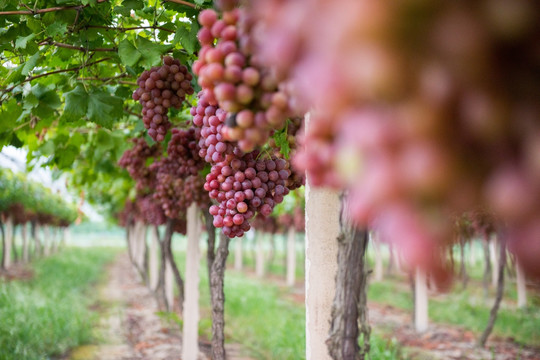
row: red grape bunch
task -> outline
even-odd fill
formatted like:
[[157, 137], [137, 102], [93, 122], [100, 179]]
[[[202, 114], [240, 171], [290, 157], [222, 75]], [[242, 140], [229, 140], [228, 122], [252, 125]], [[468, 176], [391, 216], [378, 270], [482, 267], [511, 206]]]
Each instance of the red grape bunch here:
[[207, 175], [204, 187], [209, 193], [210, 197], [218, 201], [218, 205], [210, 206], [210, 212], [214, 217], [214, 225], [219, 228], [223, 228], [223, 233], [227, 236], [232, 237], [241, 236], [250, 229], [249, 221], [258, 213], [264, 216], [269, 216], [272, 212], [275, 205], [283, 202], [283, 197], [290, 192], [285, 183], [291, 174], [288, 161], [273, 156], [267, 157], [256, 152], [252, 152], [227, 162], [221, 162], [212, 166], [211, 172]]
[[256, 2], [251, 8], [257, 24], [256, 55], [294, 90], [295, 101], [313, 110], [304, 138], [305, 152], [299, 154], [295, 162], [305, 168], [315, 184], [348, 189], [352, 217], [362, 226], [376, 225], [381, 237], [393, 242], [404, 251], [404, 258], [414, 265], [432, 269], [442, 263], [437, 248], [452, 241], [454, 215], [482, 208], [493, 214], [504, 228], [512, 250], [526, 270], [540, 276], [536, 261], [540, 250], [540, 122], [540, 77], [537, 45], [540, 34], [540, 5], [533, 1], [482, 0], [470, 2], [391, 2], [372, 0], [303, 0], [295, 1], [270, 0]]
[[144, 138], [134, 138], [132, 141], [134, 145], [131, 149], [126, 150], [118, 162], [119, 165], [127, 170], [132, 178], [136, 181], [136, 187], [138, 192], [145, 192], [152, 188], [155, 177], [155, 172], [147, 166], [147, 160], [150, 158], [159, 159], [162, 154], [161, 146], [158, 144], [151, 145], [150, 147]]
[[256, 57], [252, 55], [251, 42], [251, 34], [252, 22], [247, 13], [239, 9], [235, 9], [224, 12], [221, 20], [213, 9], [202, 10], [199, 16], [199, 21], [202, 27], [197, 35], [202, 46], [198, 59], [193, 65], [194, 72], [198, 77], [198, 82], [205, 91], [210, 103], [217, 103], [224, 113], [220, 115], [224, 118], [225, 124], [220, 133], [225, 140], [238, 141], [238, 147], [243, 151], [248, 152], [267, 142], [274, 130], [283, 128], [287, 119], [291, 114], [288, 97], [269, 70], [261, 66]]
[[166, 55], [163, 60], [163, 65], [154, 67], [149, 70], [144, 71], [138, 79], [137, 83], [139, 87], [133, 94], [133, 99], [140, 102], [143, 107], [142, 113], [144, 125], [148, 132], [149, 136], [156, 141], [163, 141], [171, 125], [167, 114], [170, 107], [180, 108], [187, 95], [193, 94], [194, 90], [191, 84], [192, 76], [188, 71], [188, 68], [180, 63], [178, 60]]

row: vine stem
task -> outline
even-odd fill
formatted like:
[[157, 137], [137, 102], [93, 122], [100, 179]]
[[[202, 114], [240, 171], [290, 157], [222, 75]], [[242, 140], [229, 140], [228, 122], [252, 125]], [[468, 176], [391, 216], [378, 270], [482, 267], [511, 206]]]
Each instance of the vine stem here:
[[78, 50], [84, 52], [116, 52], [119, 50], [116, 48], [98, 48], [88, 49], [84, 47], [79, 47], [77, 46], [64, 43], [55, 42], [49, 41], [43, 41], [38, 44], [41, 45], [50, 45], [63, 48]]
[[77, 71], [89, 66], [112, 59], [112, 58], [108, 57], [110, 58], [105, 58], [73, 68], [63, 69], [53, 71], [29, 77], [17, 84], [5, 89], [0, 89], [3, 93], [4, 93], [8, 92], [12, 90], [16, 87], [22, 84], [33, 80], [39, 78], [54, 74], [68, 72], [73, 71]]
[[163, 0], [163, 3], [170, 2], [172, 2], [178, 4], [183, 5], [196, 9], [198, 8], [197, 5], [194, 4], [186, 1], [180, 0]]
[[[33, 15], [45, 13], [52, 12], [67, 10], [79, 10], [88, 6], [90, 5], [76, 5], [78, 6], [73, 6], [55, 7], [42, 9], [32, 10], [22, 10], [6, 11], [0, 12], [0, 16], [5, 15]], [[109, 0], [97, 0], [98, 4], [99, 3], [107, 2]]]
[[173, 30], [167, 29], [163, 27], [157, 26], [147, 26], [127, 27], [113, 27], [94, 25], [88, 25], [84, 27], [87, 28], [97, 28], [109, 30], [117, 30], [121, 32], [132, 31], [130, 30], [149, 29], [156, 29], [167, 32], [171, 33], [175, 33], [175, 31]]

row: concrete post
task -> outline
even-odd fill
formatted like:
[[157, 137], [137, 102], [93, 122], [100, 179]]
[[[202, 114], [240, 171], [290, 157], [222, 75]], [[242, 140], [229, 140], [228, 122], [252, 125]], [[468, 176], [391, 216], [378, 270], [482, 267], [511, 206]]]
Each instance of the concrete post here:
[[237, 271], [241, 271], [243, 267], [243, 245], [244, 237], [239, 237], [241, 238], [236, 238], [235, 252], [235, 256], [234, 269]]
[[200, 212], [196, 203], [192, 203], [187, 211], [187, 236], [186, 271], [184, 289], [185, 299], [183, 309], [183, 318], [184, 322], [183, 329], [182, 360], [197, 360], [199, 355], [198, 338], [199, 308], [199, 279], [200, 253], [199, 244], [201, 233], [201, 225]]
[[51, 245], [52, 245], [51, 242], [52, 241], [51, 236], [50, 227], [47, 225], [43, 227], [43, 250], [44, 256], [48, 256], [50, 255]]
[[496, 239], [492, 238], [490, 242], [489, 243], [489, 248], [492, 267], [492, 286], [495, 287], [497, 286], [498, 276], [498, 265], [499, 259], [497, 255], [498, 251], [497, 250], [497, 244]]
[[325, 343], [329, 333], [332, 306], [335, 290], [335, 278], [337, 270], [337, 260], [340, 204], [339, 195], [336, 191], [311, 187], [309, 176], [307, 176], [305, 194], [306, 200], [306, 258], [305, 262], [306, 320], [306, 360], [331, 360]]
[[516, 258], [515, 265], [516, 263], [517, 291], [517, 304], [518, 308], [524, 308], [527, 306], [526, 283], [526, 278], [522, 268]]
[[27, 227], [27, 223], [22, 223], [21, 226], [22, 247], [22, 258], [24, 263], [27, 263], [29, 260], [29, 253], [28, 240]]
[[371, 238], [369, 243], [371, 243], [373, 247], [374, 251], [375, 258], [374, 281], [375, 281], [379, 282], [383, 280], [384, 271], [383, 268], [383, 260], [381, 250], [381, 244], [378, 240], [377, 236], [376, 235], [373, 231], [370, 231], [369, 234], [370, 238]]
[[428, 306], [427, 283], [427, 279], [425, 271], [419, 268], [417, 268], [415, 272], [415, 327], [417, 332], [423, 332], [427, 330], [428, 326]]
[[295, 242], [296, 232], [294, 226], [290, 226], [288, 230], [287, 239], [287, 256], [286, 281], [288, 286], [294, 287], [295, 283], [296, 267], [296, 240]]
[[264, 241], [264, 235], [261, 231], [257, 231], [256, 235], [256, 265], [256, 276], [259, 277], [264, 277], [265, 273], [265, 264]]
[[7, 270], [11, 265], [12, 250], [13, 238], [13, 220], [11, 216], [8, 216], [7, 221], [6, 219], [5, 234], [5, 247], [4, 262], [4, 266]]
[[149, 254], [149, 285], [151, 290], [155, 291], [157, 288], [159, 280], [159, 250], [160, 246], [158, 238], [157, 228], [151, 230], [151, 234]]

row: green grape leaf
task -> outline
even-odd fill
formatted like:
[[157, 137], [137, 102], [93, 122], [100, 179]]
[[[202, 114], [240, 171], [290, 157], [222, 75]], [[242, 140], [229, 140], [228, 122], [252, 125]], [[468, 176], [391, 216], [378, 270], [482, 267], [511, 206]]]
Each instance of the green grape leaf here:
[[65, 34], [67, 31], [67, 24], [65, 23], [59, 22], [55, 22], [48, 26], [46, 30], [46, 34], [52, 37]]
[[88, 96], [88, 108], [87, 115], [89, 120], [99, 125], [109, 129], [111, 128], [115, 120], [119, 120], [123, 115], [123, 100], [117, 96], [112, 96], [108, 93], [100, 91], [95, 91]]
[[18, 37], [15, 42], [15, 48], [18, 49], [26, 49], [27, 46], [29, 41], [33, 40], [36, 36], [37, 35], [33, 33], [29, 35], [24, 37]]
[[170, 45], [163, 45], [154, 43], [145, 38], [139, 36], [136, 40], [137, 47], [141, 54], [143, 59], [142, 64], [145, 68], [149, 68], [159, 63], [161, 59], [161, 55], [173, 47]]
[[78, 84], [73, 90], [64, 94], [65, 99], [64, 118], [68, 121], [76, 120], [86, 115], [88, 107], [88, 94], [82, 85]]
[[142, 55], [137, 49], [134, 44], [127, 39], [123, 39], [120, 43], [118, 47], [118, 54], [123, 64], [129, 66], [134, 66], [138, 62]]
[[190, 54], [193, 54], [195, 50], [197, 41], [196, 34], [194, 38], [193, 33], [194, 28], [193, 24], [189, 31], [183, 23], [179, 23], [178, 26], [177, 31], [173, 40], [173, 44], [180, 43], [185, 50]]
[[144, 2], [141, 0], [124, 0], [121, 5], [127, 8], [135, 10], [139, 10], [144, 8]]
[[26, 76], [27, 75], [34, 69], [40, 57], [40, 52], [38, 51], [33, 55], [25, 62], [23, 67], [21, 71], [21, 74]]
[[284, 156], [287, 160], [289, 157], [290, 149], [290, 145], [288, 141], [287, 128], [275, 133], [274, 137], [273, 137], [275, 141], [277, 147], [279, 147], [280, 151]]

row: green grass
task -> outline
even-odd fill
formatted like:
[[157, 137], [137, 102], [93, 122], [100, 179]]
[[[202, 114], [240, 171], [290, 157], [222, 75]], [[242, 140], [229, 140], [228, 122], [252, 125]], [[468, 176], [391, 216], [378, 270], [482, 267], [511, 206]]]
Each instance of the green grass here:
[[45, 359], [65, 353], [68, 349], [92, 341], [92, 326], [96, 319], [96, 315], [89, 311], [88, 307], [94, 299], [89, 289], [102, 277], [104, 265], [113, 259], [115, 252], [109, 249], [93, 248], [66, 248], [59, 253], [33, 263], [34, 278], [29, 281], [15, 281], [7, 283], [0, 283], [0, 360], [30, 360]]
[[[477, 333], [481, 333], [487, 324], [493, 300], [493, 295], [488, 302], [484, 300], [482, 287], [471, 283], [466, 291], [461, 291], [461, 284], [456, 284], [453, 292], [439, 295], [435, 298], [429, 298], [429, 317], [432, 322], [457, 325]], [[540, 312], [538, 308], [532, 306], [526, 309], [516, 309], [514, 304], [504, 304], [499, 311], [493, 332], [493, 335], [512, 338], [517, 342], [525, 345], [540, 346]], [[375, 302], [386, 304], [409, 311], [413, 310], [412, 294], [407, 289], [406, 284], [396, 282], [396, 280], [387, 279], [383, 282], [370, 284], [368, 292], [368, 299]], [[512, 288], [507, 288], [504, 300], [513, 299], [516, 291]], [[514, 283], [508, 285], [515, 287]]]
[[[305, 358], [305, 310], [304, 305], [288, 299], [287, 289], [281, 288], [270, 283], [255, 279], [234, 271], [227, 271], [225, 275], [225, 297], [226, 335], [228, 343], [240, 343], [248, 351], [250, 356], [259, 359], [301, 360]], [[371, 360], [394, 360], [403, 359], [399, 346], [395, 340], [385, 340], [376, 331], [371, 338]], [[211, 335], [210, 305], [208, 281], [206, 269], [206, 264], [202, 261], [200, 289], [201, 319], [198, 331], [204, 336], [210, 339]], [[178, 252], [176, 258], [181, 269], [185, 268], [185, 254]]]

